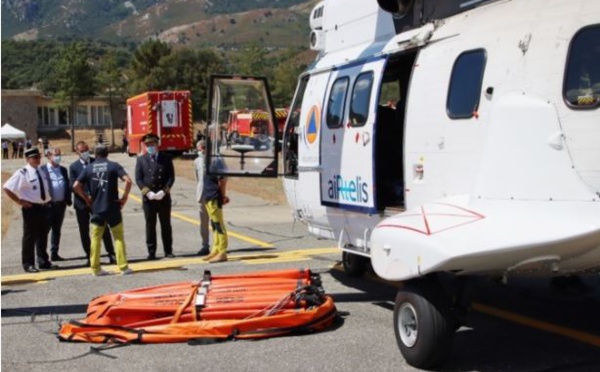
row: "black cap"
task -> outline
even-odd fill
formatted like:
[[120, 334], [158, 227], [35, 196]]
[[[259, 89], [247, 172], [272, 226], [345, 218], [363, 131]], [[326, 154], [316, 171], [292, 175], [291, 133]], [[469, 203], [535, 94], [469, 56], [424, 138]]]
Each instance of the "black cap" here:
[[153, 134], [148, 134], [144, 136], [143, 135], [142, 139], [144, 143], [153, 142], [157, 142], [159, 141], [159, 137], [157, 135]]
[[38, 148], [37, 147], [33, 147], [29, 149], [27, 149], [24, 153], [24, 155], [26, 158], [38, 156], [42, 156], [41, 155]]

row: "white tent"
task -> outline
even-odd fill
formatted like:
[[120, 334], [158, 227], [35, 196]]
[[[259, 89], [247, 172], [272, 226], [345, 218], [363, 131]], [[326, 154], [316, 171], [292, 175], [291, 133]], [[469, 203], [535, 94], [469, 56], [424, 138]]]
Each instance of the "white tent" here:
[[25, 138], [26, 137], [26, 133], [25, 132], [18, 129], [7, 123], [6, 123], [1, 127], [0, 136], [2, 140], [8, 140]]

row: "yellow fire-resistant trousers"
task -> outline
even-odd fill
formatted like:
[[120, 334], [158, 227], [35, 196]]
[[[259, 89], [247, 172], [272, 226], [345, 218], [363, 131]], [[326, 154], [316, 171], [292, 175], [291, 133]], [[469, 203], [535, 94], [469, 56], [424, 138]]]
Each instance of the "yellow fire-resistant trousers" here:
[[223, 216], [222, 208], [219, 208], [217, 199], [206, 201], [206, 209], [208, 213], [213, 231], [213, 242], [214, 246], [211, 252], [223, 253], [227, 253], [228, 241], [227, 234], [224, 221]]
[[[91, 236], [90, 259], [90, 264], [93, 274], [97, 274], [101, 271], [100, 262], [100, 258], [102, 239], [107, 224], [105, 223], [102, 225], [91, 224]], [[110, 228], [114, 239], [114, 245], [116, 258], [118, 267], [122, 271], [127, 269], [128, 265], [126, 253], [126, 248], [124, 240], [124, 233], [123, 224], [122, 222]]]

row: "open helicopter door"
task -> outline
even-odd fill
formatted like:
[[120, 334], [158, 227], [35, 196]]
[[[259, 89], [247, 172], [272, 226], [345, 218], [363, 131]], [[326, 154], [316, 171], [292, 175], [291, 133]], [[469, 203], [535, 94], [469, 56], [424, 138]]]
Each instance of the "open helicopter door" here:
[[[212, 75], [209, 94], [210, 109], [206, 131], [207, 143], [206, 166], [207, 174], [214, 175], [264, 177], [277, 177], [278, 171], [278, 141], [279, 135], [273, 107], [266, 78], [262, 77], [237, 76], [233, 75]], [[260, 119], [261, 125], [253, 128], [249, 137], [240, 142], [234, 140], [228, 134], [230, 114], [240, 110], [248, 111]]]
[[327, 92], [321, 141], [323, 169], [321, 176], [321, 201], [323, 205], [367, 213], [376, 213], [377, 209], [374, 164], [375, 124], [378, 108], [378, 92], [387, 58], [383, 56], [360, 64], [353, 64], [331, 72]]

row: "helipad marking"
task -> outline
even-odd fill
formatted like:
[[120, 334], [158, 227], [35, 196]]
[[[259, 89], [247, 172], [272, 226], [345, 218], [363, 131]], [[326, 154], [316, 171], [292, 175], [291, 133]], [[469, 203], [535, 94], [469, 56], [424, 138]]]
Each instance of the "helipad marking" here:
[[[227, 235], [234, 238], [265, 248], [272, 248], [273, 246], [272, 244], [256, 239], [228, 230], [227, 231]], [[192, 218], [177, 212], [171, 212], [171, 214], [174, 218], [199, 226], [200, 222], [198, 219]], [[142, 203], [142, 199], [136, 195], [130, 193], [129, 197], [137, 202]], [[120, 191], [123, 192], [123, 190]]]

